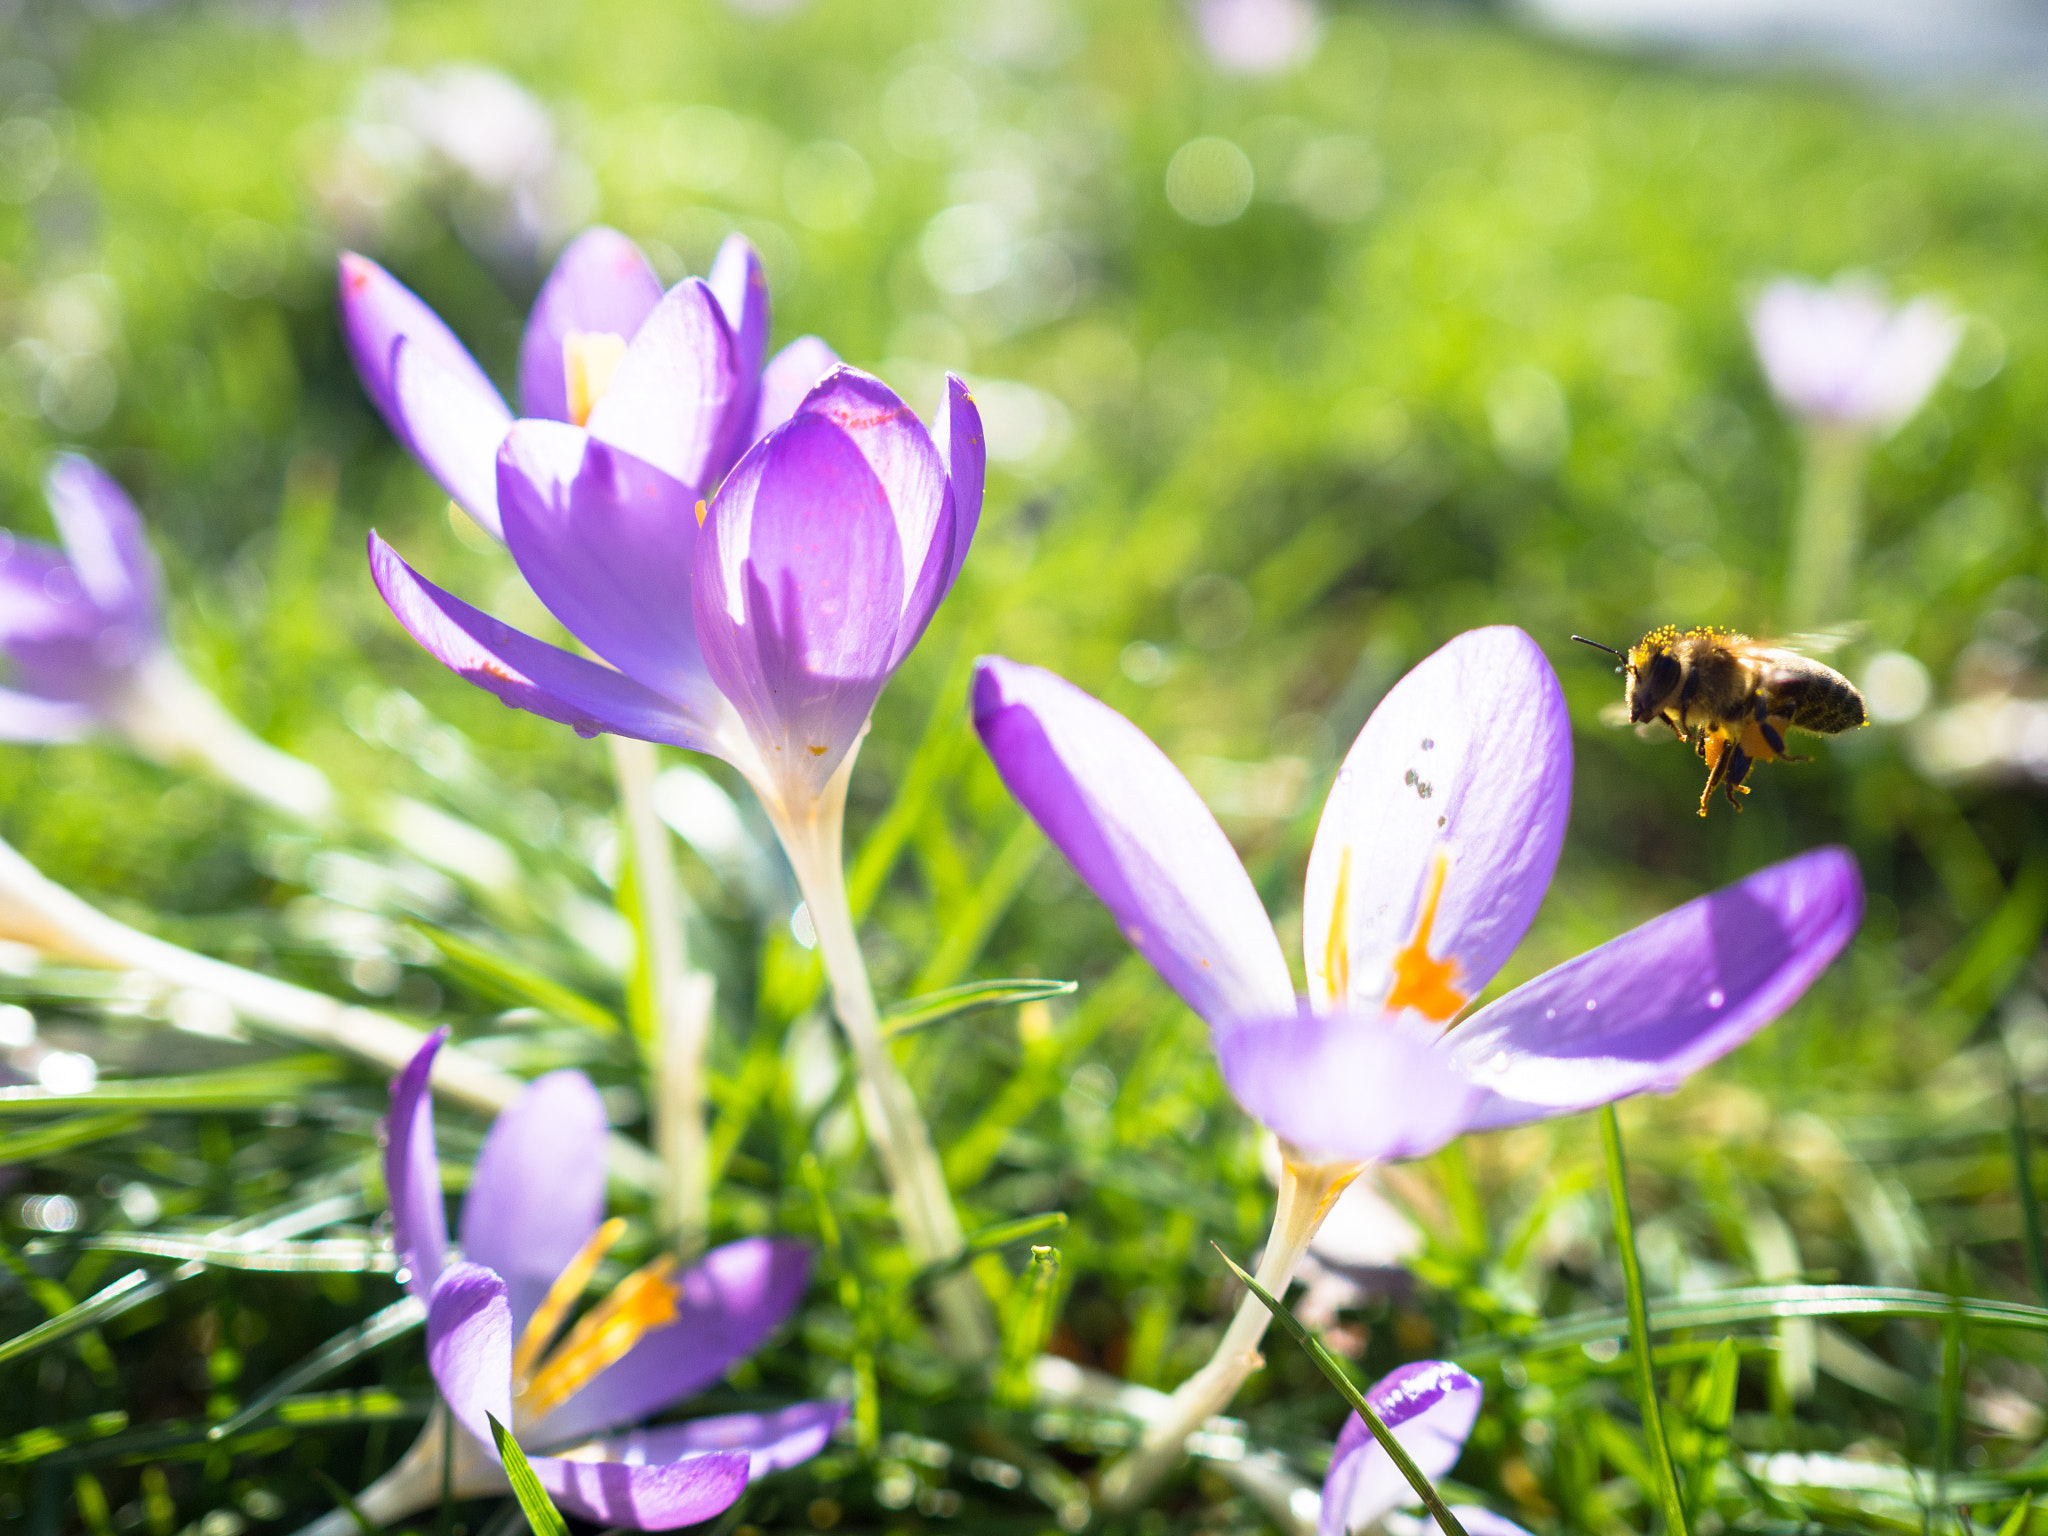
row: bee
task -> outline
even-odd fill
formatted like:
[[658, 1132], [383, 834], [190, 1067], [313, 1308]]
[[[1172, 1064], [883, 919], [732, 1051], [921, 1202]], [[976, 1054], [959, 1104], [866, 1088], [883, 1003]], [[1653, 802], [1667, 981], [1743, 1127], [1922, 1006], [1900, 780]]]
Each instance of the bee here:
[[1669, 626], [1652, 630], [1626, 652], [1575, 635], [1570, 637], [1620, 658], [1628, 720], [1635, 725], [1662, 720], [1706, 762], [1709, 774], [1698, 807], [1704, 818], [1717, 786], [1738, 812], [1750, 767], [1757, 761], [1808, 762], [1785, 751], [1786, 730], [1833, 736], [1866, 724], [1864, 697], [1844, 675], [1795, 650], [1712, 627], [1684, 630]]

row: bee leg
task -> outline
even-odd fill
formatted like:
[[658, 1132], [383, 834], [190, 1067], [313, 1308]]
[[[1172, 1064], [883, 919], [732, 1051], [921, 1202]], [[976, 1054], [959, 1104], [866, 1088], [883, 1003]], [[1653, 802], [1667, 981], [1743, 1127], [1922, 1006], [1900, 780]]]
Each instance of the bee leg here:
[[1707, 735], [1702, 738], [1699, 750], [1709, 767], [1709, 774], [1699, 802], [1699, 817], [1706, 817], [1715, 789], [1721, 784], [1729, 766], [1729, 744], [1719, 736]]
[[1776, 718], [1760, 721], [1759, 730], [1781, 761], [1801, 763], [1812, 761], [1809, 756], [1788, 754], [1785, 750], [1784, 738], [1782, 734], [1783, 726]]
[[1724, 795], [1738, 813], [1742, 807], [1737, 795], [1750, 792], [1744, 781], [1754, 760], [1739, 748], [1731, 748], [1724, 756], [1727, 761], [1727, 770], [1723, 784]]

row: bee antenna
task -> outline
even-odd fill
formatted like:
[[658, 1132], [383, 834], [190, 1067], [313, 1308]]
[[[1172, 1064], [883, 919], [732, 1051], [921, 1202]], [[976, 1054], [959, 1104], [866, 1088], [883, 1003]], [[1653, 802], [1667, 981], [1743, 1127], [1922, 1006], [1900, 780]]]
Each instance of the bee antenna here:
[[1616, 656], [1625, 658], [1625, 653], [1615, 648], [1575, 634], [1569, 638], [1578, 643], [1582, 643]]

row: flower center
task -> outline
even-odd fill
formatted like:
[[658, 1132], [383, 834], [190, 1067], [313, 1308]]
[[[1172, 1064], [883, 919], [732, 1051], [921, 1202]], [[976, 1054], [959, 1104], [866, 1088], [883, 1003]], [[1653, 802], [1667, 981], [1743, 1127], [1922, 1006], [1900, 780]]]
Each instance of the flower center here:
[[625, 1278], [574, 1325], [560, 1344], [550, 1351], [548, 1345], [600, 1261], [626, 1229], [622, 1219], [606, 1221], [562, 1271], [523, 1331], [512, 1360], [516, 1414], [523, 1423], [537, 1422], [631, 1350], [648, 1332], [674, 1321], [680, 1285], [672, 1276], [674, 1257], [662, 1255]]
[[564, 336], [562, 345], [569, 420], [579, 427], [585, 425], [591, 412], [610, 386], [615, 372], [627, 348], [626, 338], [611, 332], [570, 332]]
[[1448, 1022], [1462, 1009], [1470, 997], [1452, 986], [1458, 968], [1453, 960], [1432, 958], [1429, 945], [1450, 861], [1442, 848], [1435, 850], [1422, 907], [1411, 940], [1393, 957], [1392, 968], [1394, 979], [1383, 1005], [1391, 1012], [1410, 1007], [1436, 1023]]

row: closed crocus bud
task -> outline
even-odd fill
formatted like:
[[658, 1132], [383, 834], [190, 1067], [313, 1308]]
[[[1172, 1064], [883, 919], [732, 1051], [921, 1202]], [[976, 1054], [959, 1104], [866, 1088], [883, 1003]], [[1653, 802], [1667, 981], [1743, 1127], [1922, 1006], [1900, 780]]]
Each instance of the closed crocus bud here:
[[984, 457], [979, 417], [963, 383], [952, 377], [933, 431], [879, 379], [842, 365], [817, 385], [790, 418], [749, 453], [705, 510], [704, 537], [693, 571], [697, 634], [710, 673], [745, 725], [774, 799], [791, 806], [816, 798], [858, 741], [877, 696], [921, 636], [960, 568], [979, 515]]
[[1794, 278], [1774, 280], [1761, 294], [1748, 314], [1752, 338], [1772, 393], [1787, 412], [1805, 423], [1863, 430], [1880, 437], [1891, 435], [1921, 408], [1948, 368], [1961, 337], [1962, 321], [1939, 299], [1925, 295], [1893, 308], [1873, 280], [1852, 274], [1825, 285]]

